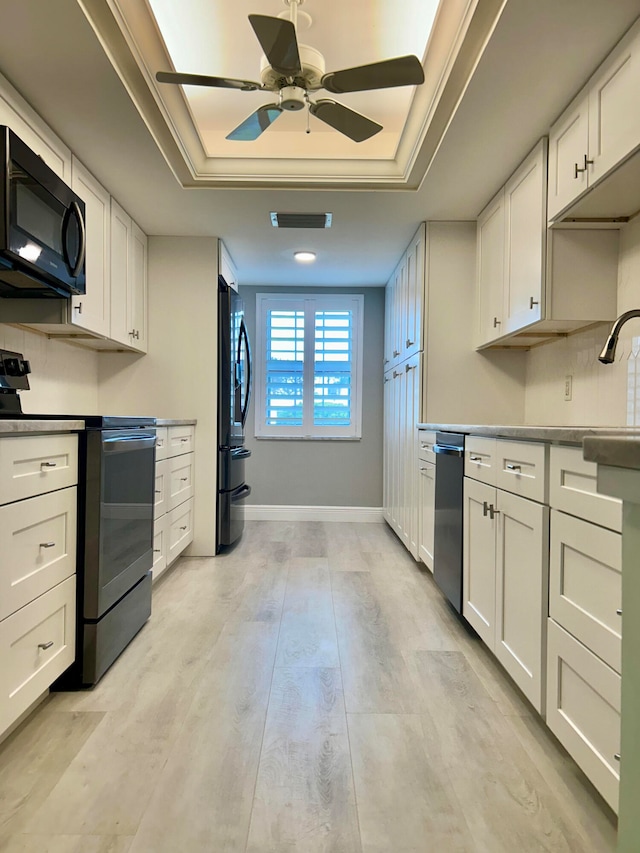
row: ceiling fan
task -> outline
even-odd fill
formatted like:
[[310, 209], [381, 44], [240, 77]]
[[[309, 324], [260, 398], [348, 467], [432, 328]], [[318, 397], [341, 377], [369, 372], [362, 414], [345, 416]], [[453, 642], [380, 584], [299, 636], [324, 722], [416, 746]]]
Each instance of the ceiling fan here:
[[261, 82], [186, 73], [161, 71], [156, 74], [157, 81], [162, 83], [194, 85], [250, 91], [265, 91], [278, 93], [278, 101], [260, 107], [225, 137], [234, 141], [254, 141], [285, 111], [298, 111], [306, 107], [311, 114], [356, 142], [361, 142], [377, 134], [383, 127], [378, 123], [332, 99], [324, 98], [312, 101], [309, 95], [323, 89], [332, 94], [339, 94], [419, 84], [424, 83], [424, 72], [419, 59], [413, 55], [398, 57], [325, 74], [325, 63], [322, 54], [312, 47], [298, 43], [296, 32], [299, 5], [305, 0], [283, 0], [290, 10], [289, 19], [254, 14], [247, 16], [264, 53], [261, 65]]

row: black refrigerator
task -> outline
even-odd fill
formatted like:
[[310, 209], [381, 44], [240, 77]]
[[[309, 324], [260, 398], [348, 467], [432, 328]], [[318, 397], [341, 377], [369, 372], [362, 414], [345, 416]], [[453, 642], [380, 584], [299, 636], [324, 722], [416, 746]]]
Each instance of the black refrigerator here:
[[251, 487], [246, 483], [245, 464], [252, 452], [245, 447], [245, 428], [250, 401], [252, 377], [250, 344], [244, 320], [243, 301], [220, 275], [218, 283], [218, 422], [217, 519], [216, 553], [226, 546], [233, 544], [242, 534], [244, 523], [244, 502], [251, 492]]

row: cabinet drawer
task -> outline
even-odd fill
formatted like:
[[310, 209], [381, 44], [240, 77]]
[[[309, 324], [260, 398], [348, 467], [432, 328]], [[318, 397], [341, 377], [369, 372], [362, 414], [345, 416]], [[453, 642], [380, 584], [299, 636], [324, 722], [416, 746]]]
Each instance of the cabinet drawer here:
[[6, 437], [0, 438], [0, 504], [3, 504], [68, 487], [77, 483], [77, 434], [49, 435]]
[[553, 509], [551, 517], [551, 534], [549, 615], [618, 672], [620, 672], [621, 640], [621, 616], [617, 611], [622, 607], [621, 574], [621, 534], [599, 527]]
[[193, 496], [194, 458], [194, 454], [190, 453], [169, 459], [168, 498], [168, 509], [171, 510], [181, 504], [186, 500]]
[[418, 433], [419, 438], [418, 451], [420, 461], [435, 463], [435, 454], [433, 451], [433, 447], [436, 442], [436, 432], [425, 430], [419, 430]]
[[190, 453], [194, 450], [195, 427], [192, 425], [174, 426], [168, 427], [168, 451], [167, 455], [170, 457], [180, 454]]
[[168, 498], [170, 489], [169, 485], [170, 477], [170, 460], [164, 459], [156, 463], [155, 472], [155, 483], [154, 487], [155, 493], [154, 514], [154, 518], [158, 519], [167, 511], [169, 504]]
[[167, 529], [167, 565], [171, 564], [193, 539], [193, 499], [191, 499], [170, 512], [167, 517], [168, 518]]
[[519, 441], [496, 440], [496, 464], [497, 486], [504, 490], [541, 503], [546, 503], [547, 487], [547, 478], [546, 473], [548, 454], [548, 448], [547, 444]]
[[548, 619], [548, 643], [547, 724], [611, 807], [617, 812], [618, 802], [619, 772], [620, 736], [620, 697], [621, 677], [612, 669], [553, 621]]
[[57, 492], [43, 495], [0, 507], [0, 620], [5, 618], [76, 572], [76, 486]]
[[573, 447], [551, 446], [550, 451], [550, 473], [549, 496], [550, 505], [555, 508], [619, 532], [622, 525], [622, 502], [618, 499], [597, 492], [597, 464], [583, 459], [582, 447]]
[[163, 516], [154, 523], [152, 578], [154, 583], [167, 567], [167, 516]]
[[169, 454], [168, 435], [168, 427], [156, 427], [156, 461], [163, 460], [167, 458]]
[[75, 591], [76, 577], [72, 576], [2, 621], [0, 625], [0, 658], [4, 662], [0, 672], [0, 730], [4, 730], [28, 708], [75, 659]]
[[496, 486], [496, 440], [491, 438], [472, 436], [467, 436], [465, 442], [465, 476], [475, 479], [490, 485]]

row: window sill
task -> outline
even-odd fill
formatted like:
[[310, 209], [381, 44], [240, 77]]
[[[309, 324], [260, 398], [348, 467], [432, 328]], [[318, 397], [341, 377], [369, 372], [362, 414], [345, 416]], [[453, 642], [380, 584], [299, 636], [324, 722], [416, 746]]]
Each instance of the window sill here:
[[337, 441], [360, 441], [362, 436], [302, 436], [298, 435], [294, 436], [264, 435], [255, 435], [255, 439], [259, 441]]

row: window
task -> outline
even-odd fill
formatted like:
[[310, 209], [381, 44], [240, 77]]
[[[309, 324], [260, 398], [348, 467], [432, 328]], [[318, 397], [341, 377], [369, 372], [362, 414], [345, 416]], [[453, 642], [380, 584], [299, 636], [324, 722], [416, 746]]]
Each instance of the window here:
[[360, 295], [334, 295], [307, 297], [302, 295], [272, 294], [258, 294], [256, 309], [256, 436], [261, 437], [332, 438], [356, 439], [361, 437], [362, 335], [364, 297]]

